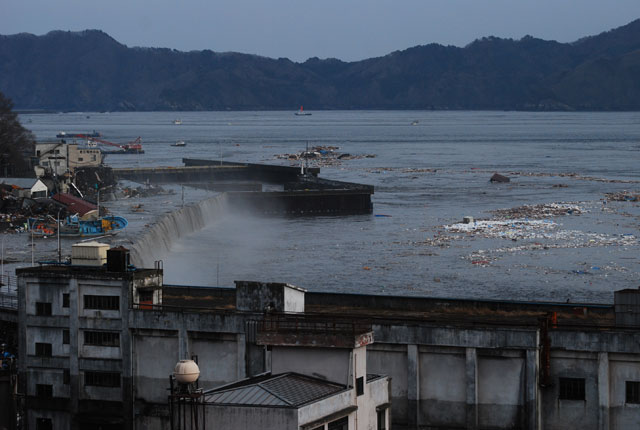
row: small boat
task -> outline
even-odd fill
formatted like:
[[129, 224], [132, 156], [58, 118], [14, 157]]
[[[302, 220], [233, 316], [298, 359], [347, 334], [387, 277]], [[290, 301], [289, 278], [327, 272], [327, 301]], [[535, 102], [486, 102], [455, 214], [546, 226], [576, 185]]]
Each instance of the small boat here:
[[174, 119], [173, 122], [174, 125], [180, 125], [182, 124], [182, 120], [180, 119]]
[[299, 111], [295, 112], [295, 115], [298, 116], [308, 116], [312, 115], [312, 114], [303, 110], [303, 106], [300, 106], [300, 107]]
[[177, 147], [182, 147], [186, 146], [186, 143], [184, 141], [180, 140], [181, 141], [176, 141], [176, 142], [170, 145], [170, 146]]
[[[128, 221], [124, 217], [108, 215], [94, 220], [81, 220], [77, 215], [73, 215], [66, 218], [60, 225], [60, 237], [85, 237], [113, 235], [124, 229], [128, 225]], [[57, 223], [55, 219], [29, 219], [30, 232], [35, 236], [46, 238], [57, 236]]]

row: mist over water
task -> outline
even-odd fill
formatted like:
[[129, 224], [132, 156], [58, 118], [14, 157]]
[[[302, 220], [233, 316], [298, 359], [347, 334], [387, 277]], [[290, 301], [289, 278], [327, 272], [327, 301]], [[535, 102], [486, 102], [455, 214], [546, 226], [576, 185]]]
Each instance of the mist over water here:
[[[604, 202], [606, 192], [640, 191], [637, 165], [640, 158], [640, 113], [413, 112], [315, 112], [309, 117], [295, 117], [292, 112], [98, 113], [21, 116], [40, 139], [50, 138], [59, 131], [76, 132], [99, 130], [108, 141], [123, 142], [142, 136], [146, 154], [109, 156], [106, 163], [114, 166], [181, 165], [181, 157], [289, 164], [287, 160], [275, 159], [275, 155], [302, 151], [306, 145], [338, 145], [340, 152], [356, 155], [373, 154], [377, 157], [357, 159], [320, 169], [323, 177], [375, 185], [374, 215], [335, 217], [265, 217], [224, 207], [203, 214], [204, 228], [185, 233], [165, 247], [154, 248], [153, 257], [164, 261], [165, 283], [231, 286], [237, 279], [288, 282], [310, 290], [384, 294], [531, 300], [612, 302], [614, 290], [640, 287], [639, 236], [640, 210], [637, 202]], [[493, 219], [492, 209], [571, 201], [582, 209], [580, 213], [548, 217], [553, 226], [547, 233], [523, 227], [514, 241], [510, 234], [450, 233], [444, 229], [468, 215], [478, 219]], [[491, 184], [487, 181], [495, 171], [512, 177], [509, 184]], [[179, 139], [188, 143], [183, 149], [168, 146]], [[183, 125], [171, 124], [178, 117]]]

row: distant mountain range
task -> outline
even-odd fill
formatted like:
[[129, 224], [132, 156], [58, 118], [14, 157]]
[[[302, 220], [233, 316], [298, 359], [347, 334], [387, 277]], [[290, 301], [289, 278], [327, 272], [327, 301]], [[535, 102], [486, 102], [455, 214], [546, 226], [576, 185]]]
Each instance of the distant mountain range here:
[[98, 29], [75, 32], [54, 31], [42, 36], [27, 34], [0, 36], [0, 91], [13, 100], [16, 109], [70, 111], [175, 110], [247, 110], [296, 109], [303, 104], [307, 110], [332, 109], [465, 109], [550, 110], [640, 110], [640, 19], [621, 27], [571, 43], [547, 41], [528, 36], [518, 40], [488, 37], [477, 40], [462, 48], [435, 44], [418, 46], [379, 57], [353, 62], [313, 58], [302, 63], [237, 53], [218, 53], [207, 50], [184, 52], [169, 49], [128, 48]]

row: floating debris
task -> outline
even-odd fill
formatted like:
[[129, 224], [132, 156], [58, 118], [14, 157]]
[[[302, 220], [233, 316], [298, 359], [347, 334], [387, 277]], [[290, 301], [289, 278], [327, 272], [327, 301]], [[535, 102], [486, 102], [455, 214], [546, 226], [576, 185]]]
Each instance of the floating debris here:
[[346, 153], [341, 153], [336, 150], [341, 149], [336, 146], [315, 146], [298, 153], [288, 153], [276, 155], [275, 158], [280, 159], [284, 159], [294, 161], [304, 160], [312, 166], [331, 166], [340, 164], [341, 161], [365, 158], [374, 158], [377, 156], [373, 154], [365, 154], [357, 155]]
[[496, 173], [494, 173], [490, 179], [489, 181], [491, 182], [506, 183], [510, 182], [510, 178], [506, 176]]
[[621, 191], [623, 192], [609, 193], [605, 194], [606, 198], [611, 201], [625, 201], [636, 202], [640, 201], [640, 192], [635, 192]]
[[526, 218], [527, 219], [545, 219], [550, 217], [568, 215], [580, 215], [583, 211], [581, 207], [574, 203], [548, 203], [546, 204], [528, 205], [507, 209], [499, 209], [491, 211], [497, 218], [502, 220]]

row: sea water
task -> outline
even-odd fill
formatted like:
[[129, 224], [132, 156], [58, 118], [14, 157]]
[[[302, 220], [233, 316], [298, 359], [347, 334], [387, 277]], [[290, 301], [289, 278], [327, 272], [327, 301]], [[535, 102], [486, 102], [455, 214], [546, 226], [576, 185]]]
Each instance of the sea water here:
[[[640, 158], [640, 113], [580, 113], [393, 111], [313, 111], [311, 116], [296, 116], [291, 112], [74, 113], [21, 115], [20, 119], [41, 141], [54, 138], [57, 132], [79, 133], [97, 130], [108, 140], [122, 144], [142, 136], [145, 155], [108, 155], [106, 163], [114, 167], [182, 165], [182, 157], [299, 166], [299, 162], [278, 158], [280, 154], [297, 153], [312, 145], [335, 146], [357, 158], [321, 168], [321, 177], [375, 185], [373, 215], [317, 217], [263, 217], [258, 214], [238, 213], [212, 218], [202, 230], [178, 239], [163, 257], [166, 284], [233, 286], [234, 279], [286, 282], [311, 290], [379, 294], [529, 300], [612, 302], [614, 290], [640, 287], [639, 227], [639, 202], [611, 202], [604, 194], [625, 191], [640, 193], [638, 166]], [[493, 210], [540, 204], [572, 204], [581, 210], [541, 219], [550, 228], [542, 229], [528, 220], [492, 231], [473, 229], [452, 233], [450, 227], [468, 216], [481, 221], [496, 220]], [[136, 212], [120, 214], [143, 226], [153, 218], [181, 206], [178, 194], [157, 198], [143, 221]], [[510, 177], [511, 183], [500, 184], [488, 182], [494, 171]], [[206, 193], [188, 188], [188, 200], [208, 197]], [[113, 203], [117, 209], [126, 212], [131, 205]], [[183, 139], [185, 147], [170, 146]]]

